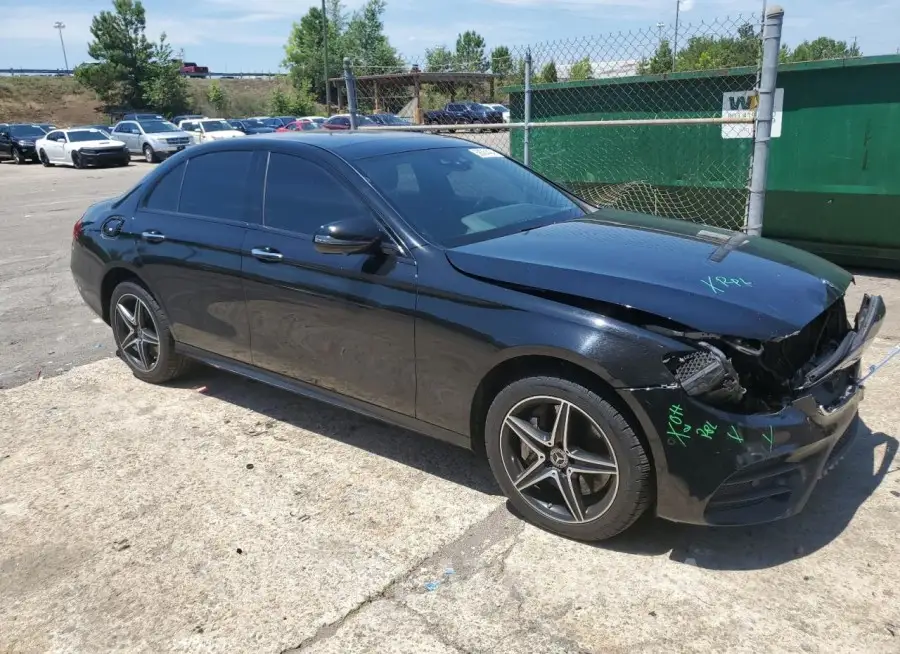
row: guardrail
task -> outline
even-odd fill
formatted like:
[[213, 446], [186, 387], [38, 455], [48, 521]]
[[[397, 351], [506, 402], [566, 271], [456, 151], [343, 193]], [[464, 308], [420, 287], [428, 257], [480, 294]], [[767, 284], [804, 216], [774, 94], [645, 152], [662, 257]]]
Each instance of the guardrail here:
[[[65, 77], [74, 75], [72, 70], [58, 69], [38, 69], [16, 68], [0, 68], [0, 76], [48, 76]], [[184, 75], [188, 77], [229, 78], [239, 79], [246, 78], [272, 78], [284, 75], [284, 73], [260, 72], [211, 72], [204, 75]]]

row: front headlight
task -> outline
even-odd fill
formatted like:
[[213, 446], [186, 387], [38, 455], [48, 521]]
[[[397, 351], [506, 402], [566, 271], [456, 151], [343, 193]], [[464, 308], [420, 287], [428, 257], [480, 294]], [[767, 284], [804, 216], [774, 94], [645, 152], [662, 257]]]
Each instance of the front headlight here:
[[700, 342], [701, 349], [689, 354], [672, 355], [663, 361], [688, 395], [701, 398], [705, 401], [714, 404], [739, 402], [745, 392], [735, 368], [721, 350], [705, 342]]
[[30, 142], [25, 140], [18, 140], [17, 143], [20, 146], [29, 146], [34, 144]]

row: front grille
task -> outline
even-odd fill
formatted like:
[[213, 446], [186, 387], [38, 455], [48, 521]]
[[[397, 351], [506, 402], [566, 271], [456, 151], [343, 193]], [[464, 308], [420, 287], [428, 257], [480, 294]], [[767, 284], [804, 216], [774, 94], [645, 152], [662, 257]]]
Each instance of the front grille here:
[[185, 145], [189, 142], [189, 138], [185, 137], [175, 137], [171, 138], [166, 138], [166, 142], [171, 145]]

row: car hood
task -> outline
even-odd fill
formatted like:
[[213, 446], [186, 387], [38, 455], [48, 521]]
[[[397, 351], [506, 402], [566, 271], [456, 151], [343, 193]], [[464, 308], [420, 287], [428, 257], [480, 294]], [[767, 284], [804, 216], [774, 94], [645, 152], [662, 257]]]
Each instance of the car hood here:
[[117, 140], [107, 139], [100, 140], [84, 141], [69, 145], [75, 145], [78, 149], [87, 148], [120, 148], [125, 146], [125, 143]]
[[553, 224], [449, 249], [446, 254], [452, 265], [465, 274], [521, 288], [579, 297], [635, 309], [669, 319], [695, 330], [748, 339], [768, 340], [786, 337], [799, 331], [842, 296], [853, 279], [847, 271], [807, 252], [773, 241], [694, 223], [603, 209], [580, 219]]
[[223, 130], [221, 131], [211, 132], [207, 132], [205, 135], [206, 138], [210, 140], [220, 140], [230, 138], [240, 137], [246, 135], [238, 130]]

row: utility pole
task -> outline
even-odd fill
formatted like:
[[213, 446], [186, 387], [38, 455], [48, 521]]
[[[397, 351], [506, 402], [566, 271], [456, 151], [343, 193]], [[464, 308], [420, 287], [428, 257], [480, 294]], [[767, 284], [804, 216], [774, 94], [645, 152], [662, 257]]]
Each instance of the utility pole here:
[[656, 24], [656, 26], [658, 30], [658, 46], [661, 46], [663, 38], [663, 31], [665, 24], [661, 21]]
[[69, 69], [67, 60], [67, 56], [63, 37], [62, 30], [66, 27], [64, 23], [60, 21], [56, 21], [53, 25], [54, 28], [58, 30], [64, 58], [65, 69], [67, 73]]
[[323, 63], [325, 88], [326, 115], [330, 116], [331, 97], [328, 73], [329, 68], [328, 45], [328, 20], [326, 10], [326, 1], [322, 0], [322, 10], [324, 65]]
[[681, 0], [676, 0], [676, 11], [674, 35], [672, 50], [672, 71], [675, 73], [678, 42], [678, 37], [680, 13], [680, 6]]

